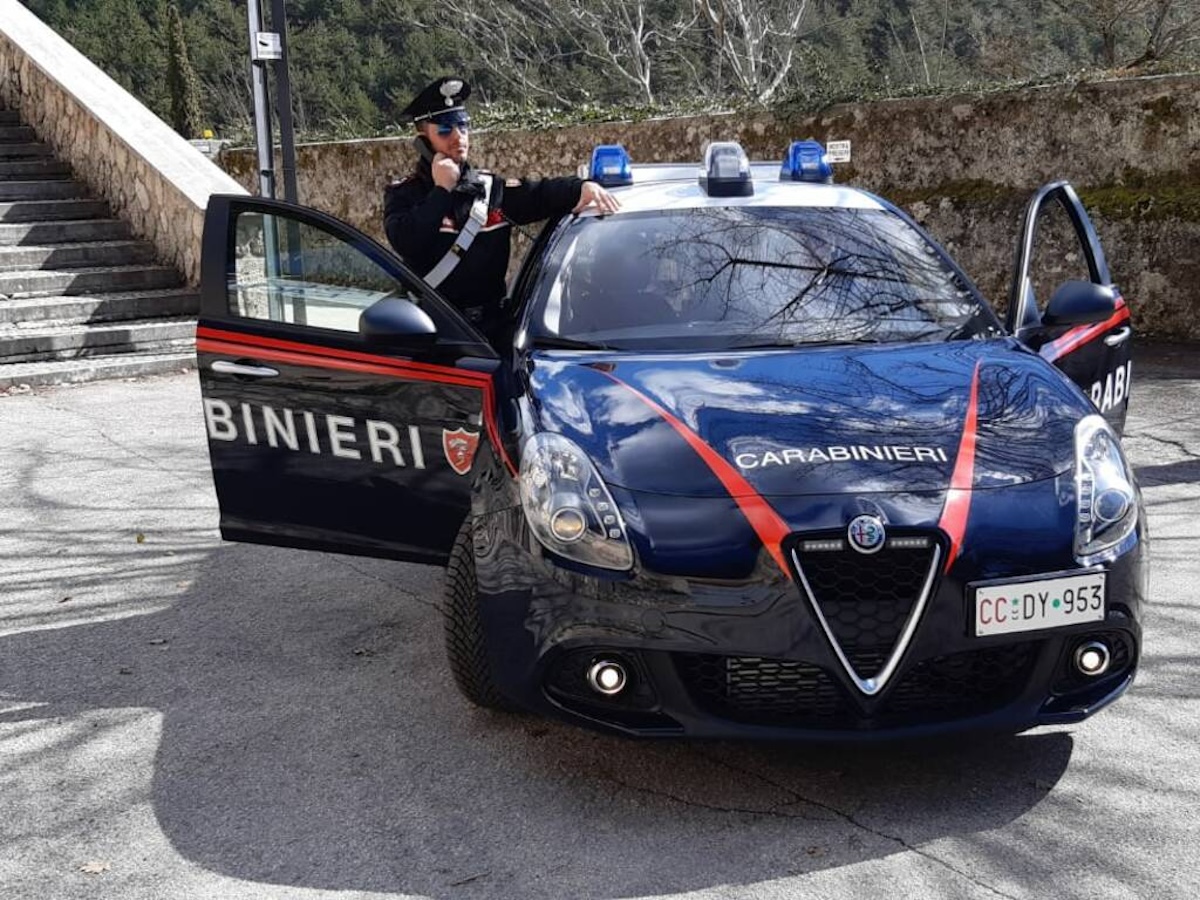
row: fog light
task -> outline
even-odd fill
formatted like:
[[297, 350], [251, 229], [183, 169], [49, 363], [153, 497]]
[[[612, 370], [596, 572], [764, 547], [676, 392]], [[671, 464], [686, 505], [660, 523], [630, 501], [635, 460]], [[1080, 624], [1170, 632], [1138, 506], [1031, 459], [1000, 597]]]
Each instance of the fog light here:
[[1082, 674], [1089, 677], [1097, 677], [1107, 671], [1111, 662], [1111, 654], [1106, 644], [1099, 641], [1089, 641], [1078, 646], [1074, 653], [1074, 663], [1077, 670]]
[[590, 687], [595, 691], [605, 696], [614, 696], [624, 690], [628, 682], [628, 678], [624, 667], [621, 663], [610, 660], [601, 660], [594, 663], [587, 672], [587, 680]]

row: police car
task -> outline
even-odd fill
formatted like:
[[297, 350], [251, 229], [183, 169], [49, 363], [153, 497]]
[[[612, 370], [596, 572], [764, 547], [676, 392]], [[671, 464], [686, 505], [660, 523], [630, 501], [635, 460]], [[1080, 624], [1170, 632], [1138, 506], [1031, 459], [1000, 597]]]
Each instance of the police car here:
[[[630, 735], [861, 740], [1078, 722], [1113, 701], [1131, 685], [1139, 659], [1148, 547], [1140, 492], [1119, 443], [1130, 391], [1130, 319], [1083, 206], [1064, 181], [1039, 189], [1027, 208], [1007, 313], [999, 317], [954, 260], [902, 211], [871, 193], [835, 184], [822, 146], [798, 141], [779, 164], [751, 164], [738, 144], [710, 144], [700, 164], [634, 166], [620, 146], [597, 147], [590, 172], [620, 196], [619, 213], [570, 215], [543, 228], [514, 282], [507, 338], [492, 346], [390, 252], [345, 224], [311, 209], [258, 198], [214, 196], [205, 223], [198, 352], [205, 418], [224, 538], [446, 565], [445, 635], [450, 668], [463, 695], [482, 707], [531, 710]], [[1039, 292], [1031, 270], [1048, 210], [1065, 213], [1085, 276]]]

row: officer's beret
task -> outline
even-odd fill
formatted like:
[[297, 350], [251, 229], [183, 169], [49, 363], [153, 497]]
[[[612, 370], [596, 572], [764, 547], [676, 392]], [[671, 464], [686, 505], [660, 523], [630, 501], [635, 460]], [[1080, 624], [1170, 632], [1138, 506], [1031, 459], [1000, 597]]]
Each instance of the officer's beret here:
[[462, 110], [466, 100], [470, 93], [470, 85], [461, 78], [454, 76], [449, 76], [438, 79], [430, 84], [415, 96], [413, 100], [401, 111], [400, 116], [419, 122], [441, 113]]

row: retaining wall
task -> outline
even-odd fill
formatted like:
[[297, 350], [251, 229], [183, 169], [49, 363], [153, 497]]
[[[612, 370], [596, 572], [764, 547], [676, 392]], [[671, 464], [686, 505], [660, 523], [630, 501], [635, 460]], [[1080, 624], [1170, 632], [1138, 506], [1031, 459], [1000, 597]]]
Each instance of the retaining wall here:
[[[853, 163], [837, 167], [838, 180], [875, 191], [904, 206], [950, 249], [989, 298], [1003, 307], [1024, 203], [1037, 185], [1064, 177], [1077, 187], [1101, 235], [1114, 276], [1132, 305], [1138, 330], [1181, 339], [1200, 340], [1200, 75], [1175, 75], [1024, 89], [1003, 93], [886, 101], [832, 107], [817, 115], [744, 114], [601, 124], [538, 131], [474, 132], [471, 160], [509, 176], [571, 173], [597, 143], [623, 143], [640, 162], [698, 159], [703, 141], [738, 139], [754, 159], [778, 159], [792, 138], [849, 139], [853, 145]], [[407, 134], [396, 138], [302, 145], [297, 149], [300, 202], [320, 208], [382, 238], [382, 194], [386, 183], [410, 170], [415, 157]], [[224, 151], [220, 164], [246, 188], [256, 190], [258, 164], [253, 149]]]

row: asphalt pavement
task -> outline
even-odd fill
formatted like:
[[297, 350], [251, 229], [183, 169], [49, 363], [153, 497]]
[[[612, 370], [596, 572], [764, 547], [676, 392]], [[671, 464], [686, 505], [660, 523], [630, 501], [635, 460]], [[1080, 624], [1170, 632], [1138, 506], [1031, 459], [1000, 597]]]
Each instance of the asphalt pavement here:
[[1140, 676], [1127, 697], [1084, 724], [983, 741], [845, 750], [734, 743], [637, 743], [527, 716], [485, 713], [466, 706], [453, 687], [442, 653], [439, 568], [221, 542], [194, 373], [0, 396], [0, 898], [514, 898], [1088, 898], [1192, 898], [1200, 889], [1200, 347], [1140, 346], [1135, 356], [1133, 396], [1125, 446], [1142, 480], [1152, 535], [1152, 598]]

